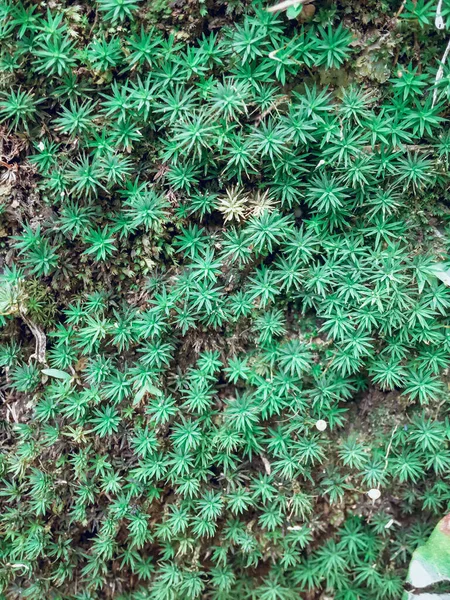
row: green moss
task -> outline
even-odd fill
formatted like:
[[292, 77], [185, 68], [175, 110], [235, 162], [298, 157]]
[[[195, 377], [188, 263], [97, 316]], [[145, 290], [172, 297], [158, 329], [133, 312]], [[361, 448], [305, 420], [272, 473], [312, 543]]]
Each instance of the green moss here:
[[450, 359], [448, 265], [448, 77], [434, 83], [447, 40], [427, 20], [435, 6], [407, 3], [396, 21], [399, 2], [326, 3], [302, 21], [241, 3], [172, 3], [132, 0], [103, 0], [77, 3], [0, 2], [3, 46], [0, 69], [9, 74], [0, 96], [2, 130], [0, 284], [2, 403], [0, 594], [34, 600], [236, 600], [289, 600], [301, 597], [372, 600], [399, 599], [409, 558], [449, 501], [448, 366]]

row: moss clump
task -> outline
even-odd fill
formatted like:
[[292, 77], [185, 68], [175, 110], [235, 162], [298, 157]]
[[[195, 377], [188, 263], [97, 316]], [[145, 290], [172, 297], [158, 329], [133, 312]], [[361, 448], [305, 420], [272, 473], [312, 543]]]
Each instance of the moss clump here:
[[[447, 367], [450, 359], [447, 219], [449, 143], [446, 106], [449, 89], [447, 75], [434, 84], [446, 37], [427, 23], [429, 5], [406, 3], [396, 35], [384, 3], [366, 3], [373, 16], [331, 4], [304, 20], [266, 12], [262, 6], [233, 5], [242, 16], [233, 23], [223, 4], [196, 6], [200, 19], [173, 10], [164, 27], [148, 24], [156, 5], [138, 0], [103, 0], [77, 3], [0, 2], [4, 42], [0, 68], [11, 81], [0, 97], [0, 116], [6, 136], [17, 150], [2, 165], [15, 195], [2, 216], [3, 235], [0, 310], [3, 317], [0, 359], [4, 380], [0, 500], [0, 586], [6, 597], [36, 600], [180, 600], [200, 598], [278, 600], [323, 597], [372, 600], [399, 599], [410, 555], [450, 500]], [[377, 43], [367, 24], [388, 28], [386, 41], [373, 51], [390, 75], [360, 76], [369, 45]], [[193, 34], [209, 23], [215, 33]], [[425, 59], [428, 48], [437, 49], [433, 61]]]

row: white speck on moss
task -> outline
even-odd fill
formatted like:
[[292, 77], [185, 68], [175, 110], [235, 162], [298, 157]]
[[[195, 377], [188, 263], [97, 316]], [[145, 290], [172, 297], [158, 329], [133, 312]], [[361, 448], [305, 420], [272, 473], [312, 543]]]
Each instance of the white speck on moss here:
[[373, 488], [368, 491], [367, 494], [371, 500], [372, 499], [374, 501], [379, 499], [381, 496], [381, 492], [379, 489]]

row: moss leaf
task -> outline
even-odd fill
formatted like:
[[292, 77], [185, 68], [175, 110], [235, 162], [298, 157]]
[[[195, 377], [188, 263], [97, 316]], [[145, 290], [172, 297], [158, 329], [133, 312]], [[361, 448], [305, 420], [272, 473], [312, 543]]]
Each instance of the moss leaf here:
[[44, 369], [40, 372], [45, 375], [59, 379], [65, 380], [69, 380], [71, 377], [71, 375], [61, 370], [55, 369], [50, 369]]

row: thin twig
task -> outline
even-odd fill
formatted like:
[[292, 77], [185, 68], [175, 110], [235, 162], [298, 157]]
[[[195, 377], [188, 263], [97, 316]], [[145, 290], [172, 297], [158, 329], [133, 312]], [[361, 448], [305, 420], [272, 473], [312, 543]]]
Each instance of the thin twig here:
[[279, 104], [280, 104], [288, 99], [288, 96], [282, 96], [276, 100], [262, 113], [255, 118], [254, 125], [256, 127], [258, 127], [262, 120], [274, 110], [276, 110]]
[[395, 19], [399, 19], [398, 18], [404, 9], [406, 4], [406, 0], [403, 0], [402, 4], [399, 9], [395, 15]]
[[35, 358], [39, 363], [46, 364], [46, 336], [42, 329], [31, 320], [26, 315], [22, 310], [20, 313], [23, 320], [31, 331], [35, 339], [35, 353], [29, 357], [31, 358]]
[[304, 4], [311, 1], [312, 0], [283, 0], [283, 1], [273, 6], [266, 8], [267, 12], [271, 12], [270, 13], [274, 12], [283, 11], [290, 7], [291, 6]]
[[[387, 449], [385, 456], [385, 465], [383, 469], [383, 473], [387, 469], [388, 465], [388, 461], [393, 441], [394, 436], [398, 428], [398, 424], [396, 424], [391, 434], [391, 436]], [[378, 485], [376, 489], [380, 489], [380, 485], [378, 482]]]
[[443, 76], [444, 72], [444, 67], [450, 51], [450, 39], [446, 48], [446, 49], [442, 58], [440, 62], [440, 65], [436, 75], [434, 86], [432, 106], [434, 106], [437, 100], [438, 90], [437, 86]]

